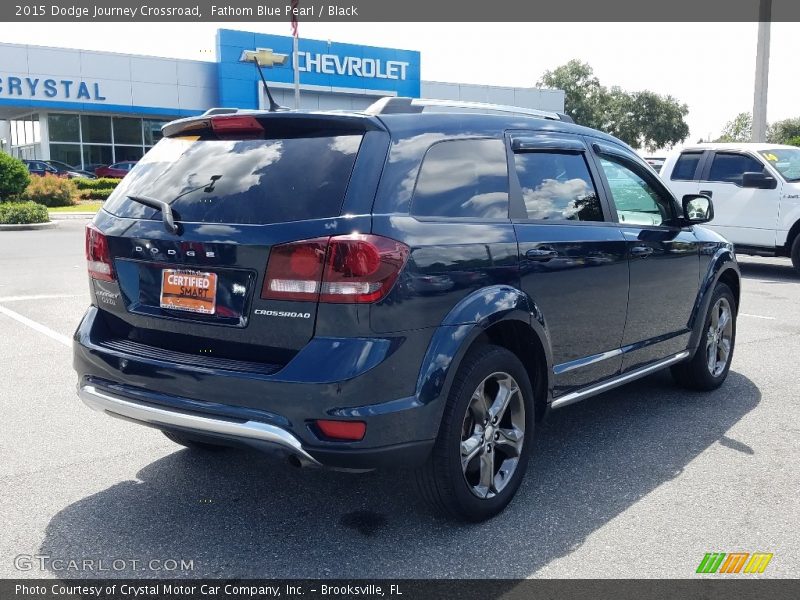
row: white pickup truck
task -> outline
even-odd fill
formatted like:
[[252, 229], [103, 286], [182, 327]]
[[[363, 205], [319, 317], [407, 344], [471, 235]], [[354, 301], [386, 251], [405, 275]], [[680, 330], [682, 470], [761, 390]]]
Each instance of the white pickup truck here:
[[800, 271], [800, 148], [773, 144], [741, 143], [711, 143], [685, 147], [668, 156], [659, 174], [678, 198], [688, 194], [703, 194], [711, 197], [714, 207], [714, 219], [705, 225], [719, 233], [734, 243], [737, 253], [767, 256], [790, 256], [795, 270]]

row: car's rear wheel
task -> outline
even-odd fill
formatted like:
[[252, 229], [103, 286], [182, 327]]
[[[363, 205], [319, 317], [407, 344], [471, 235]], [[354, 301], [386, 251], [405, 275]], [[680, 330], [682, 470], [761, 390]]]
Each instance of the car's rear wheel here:
[[694, 354], [690, 360], [672, 367], [673, 376], [683, 387], [703, 391], [708, 391], [718, 388], [727, 377], [734, 351], [736, 330], [736, 308], [735, 297], [727, 285], [720, 283], [715, 288], [704, 323], [703, 333]]
[[204, 438], [178, 433], [171, 431], [162, 430], [162, 433], [173, 442], [191, 449], [196, 450], [209, 451], [213, 452], [222, 450], [226, 448], [224, 445], [208, 441]]
[[429, 459], [416, 473], [416, 483], [422, 497], [437, 511], [461, 520], [478, 521], [487, 519], [502, 511], [516, 493], [526, 469], [532, 445], [534, 422], [534, 404], [532, 387], [525, 367], [513, 353], [499, 346], [483, 345], [471, 350], [464, 359], [455, 377], [447, 402], [437, 441]]

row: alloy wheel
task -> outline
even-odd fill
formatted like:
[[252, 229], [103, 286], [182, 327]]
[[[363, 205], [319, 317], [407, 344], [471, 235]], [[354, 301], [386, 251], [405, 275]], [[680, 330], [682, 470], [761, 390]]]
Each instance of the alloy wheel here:
[[733, 325], [733, 316], [731, 306], [726, 298], [720, 297], [712, 308], [710, 324], [707, 332], [706, 345], [707, 367], [712, 376], [717, 377], [722, 374], [726, 367], [729, 359], [732, 345]]
[[463, 420], [460, 446], [462, 471], [472, 493], [482, 499], [492, 498], [502, 491], [511, 479], [517, 467], [525, 436], [525, 408], [522, 393], [517, 382], [509, 373], [496, 372], [483, 379], [472, 395]]

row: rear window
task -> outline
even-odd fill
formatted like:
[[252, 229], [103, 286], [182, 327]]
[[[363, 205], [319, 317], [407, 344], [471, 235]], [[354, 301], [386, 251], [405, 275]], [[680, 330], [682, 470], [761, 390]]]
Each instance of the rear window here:
[[223, 140], [188, 137], [163, 139], [136, 164], [105, 203], [105, 210], [120, 217], [161, 219], [160, 211], [129, 200], [128, 195], [145, 195], [167, 202], [176, 214], [176, 220], [188, 222], [248, 224], [264, 224], [322, 218], [339, 215], [356, 156], [363, 136], [358, 134], [272, 139]]

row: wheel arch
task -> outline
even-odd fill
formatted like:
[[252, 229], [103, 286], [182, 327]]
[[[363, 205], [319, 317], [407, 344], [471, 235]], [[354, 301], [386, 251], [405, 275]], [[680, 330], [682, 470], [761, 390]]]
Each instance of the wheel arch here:
[[699, 343], [704, 321], [715, 286], [720, 282], [724, 283], [730, 287], [734, 295], [737, 313], [740, 304], [741, 284], [741, 274], [732, 248], [726, 245], [716, 251], [709, 262], [708, 268], [701, 284], [689, 324], [692, 332], [688, 349], [695, 349]]
[[544, 416], [551, 391], [552, 356], [549, 338], [543, 316], [531, 298], [516, 288], [504, 284], [481, 289], [466, 297], [452, 309], [434, 335], [430, 343], [421, 367], [417, 384], [417, 398], [422, 403], [439, 402], [437, 430], [454, 377], [465, 355], [476, 344], [492, 343], [508, 349], [519, 357], [528, 372], [535, 391], [535, 409], [537, 420]]
[[789, 230], [786, 240], [785, 249], [787, 256], [791, 256], [791, 252], [793, 244], [795, 240], [800, 234], [800, 218], [798, 218]]

